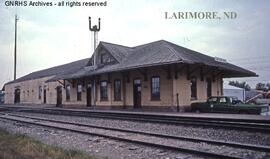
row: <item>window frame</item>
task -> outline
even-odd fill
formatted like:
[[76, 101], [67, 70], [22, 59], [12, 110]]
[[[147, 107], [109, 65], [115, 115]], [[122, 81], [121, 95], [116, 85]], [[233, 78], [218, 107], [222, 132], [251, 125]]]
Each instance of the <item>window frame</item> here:
[[[115, 79], [114, 82], [114, 101], [121, 101], [122, 96], [121, 95], [121, 80], [119, 79]], [[117, 89], [116, 88], [116, 82], [119, 82], [119, 88]], [[116, 90], [118, 90], [120, 91], [116, 92]]]
[[[160, 101], [161, 100], [160, 96], [161, 98], [161, 93], [160, 84], [161, 86], [160, 76], [152, 76], [151, 79], [150, 83], [151, 82], [150, 86], [151, 84], [151, 101]], [[158, 87], [156, 89], [158, 90], [158, 95], [153, 94], [154, 92], [153, 91], [155, 88], [153, 87]], [[158, 78], [158, 86], [155, 86], [157, 85], [152, 83], [157, 81], [153, 81], [153, 79]]]
[[226, 97], [220, 97], [219, 100], [220, 105], [221, 104], [225, 104], [229, 102], [228, 101]]
[[[211, 97], [212, 95], [212, 79], [211, 78], [207, 78], [206, 81], [206, 92], [207, 98]], [[209, 88], [209, 86], [210, 86], [210, 87]]]
[[[197, 78], [198, 77], [194, 76], [190, 78], [190, 84], [191, 96], [191, 100], [197, 100], [197, 92], [198, 94], [197, 87]], [[193, 83], [193, 79], [195, 79], [195, 83]], [[192, 85], [195, 84], [195, 86]], [[195, 92], [196, 93], [193, 92], [194, 90]], [[196, 88], [193, 88], [194, 87]]]
[[[108, 101], [108, 81], [104, 80], [102, 81], [100, 81], [100, 101]], [[104, 82], [106, 82], [106, 86], [103, 86], [102, 86], [103, 81]], [[103, 87], [106, 89], [104, 91]], [[105, 91], [104, 93], [102, 92]]]
[[[83, 84], [79, 83], [77, 85], [77, 101], [82, 101], [82, 85]], [[81, 89], [79, 91], [79, 87], [80, 85]]]
[[106, 64], [111, 62], [112, 60], [109, 54], [107, 53], [101, 53], [100, 58], [100, 63], [102, 64]]
[[71, 95], [71, 86], [70, 85], [66, 85], [66, 101], [70, 101]]
[[38, 95], [38, 99], [41, 100], [42, 96], [42, 86], [39, 86]]

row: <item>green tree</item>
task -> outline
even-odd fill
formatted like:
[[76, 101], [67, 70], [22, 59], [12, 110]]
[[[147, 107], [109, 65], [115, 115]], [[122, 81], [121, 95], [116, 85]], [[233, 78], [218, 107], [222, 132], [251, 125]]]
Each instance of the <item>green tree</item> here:
[[262, 82], [256, 84], [256, 90], [269, 91], [270, 89], [270, 83], [260, 83]]
[[267, 83], [266, 85], [268, 92], [270, 89], [270, 83]]
[[252, 88], [245, 82], [233, 81], [229, 81], [229, 85], [231, 85], [236, 87], [246, 89], [244, 90], [248, 91]]
[[262, 82], [256, 84], [256, 88], [257, 90], [266, 91], [267, 90], [266, 85], [265, 83], [260, 83]]

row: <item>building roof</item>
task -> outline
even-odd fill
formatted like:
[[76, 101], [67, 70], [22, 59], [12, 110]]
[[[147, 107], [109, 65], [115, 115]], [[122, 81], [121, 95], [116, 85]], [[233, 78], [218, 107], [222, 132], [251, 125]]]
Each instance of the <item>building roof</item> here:
[[100, 42], [95, 52], [97, 52], [102, 48], [106, 50], [110, 54], [117, 60], [117, 63], [111, 64], [96, 68], [95, 70], [93, 66], [86, 66], [87, 63], [89, 63], [89, 59], [85, 59], [64, 65], [59, 66], [40, 71], [35, 72], [20, 78], [11, 82], [16, 82], [48, 76], [55, 76], [46, 82], [54, 81], [62, 79], [74, 79], [89, 76], [110, 72], [121, 71], [138, 68], [161, 65], [178, 63], [189, 64], [195, 64], [201, 66], [206, 66], [213, 67], [217, 70], [221, 70], [226, 73], [224, 77], [240, 77], [257, 76], [255, 73], [232, 64], [226, 62], [222, 62], [218, 61], [213, 57], [208, 56], [198, 52], [185, 48], [164, 40], [157, 41], [146, 44], [133, 47], [129, 47], [105, 42]]
[[240, 77], [257, 76], [255, 73], [232, 64], [225, 62], [219, 62], [214, 58], [192, 50], [182, 47], [164, 40], [160, 40], [154, 42], [134, 47], [129, 47], [110, 43], [104, 42], [100, 42], [96, 50], [97, 51], [102, 47], [108, 51], [114, 58], [118, 60], [118, 64], [109, 65], [99, 68], [95, 69], [91, 68], [85, 68], [73, 74], [69, 74], [66, 76], [57, 76], [48, 81], [52, 81], [58, 79], [72, 79], [104, 73], [109, 72], [120, 71], [137, 68], [177, 63], [194, 64], [205, 66], [215, 67], [218, 70], [223, 70], [229, 73], [224, 77]]
[[53, 77], [57, 75], [58, 76], [60, 76], [64, 74], [70, 74], [75, 72], [79, 70], [84, 67], [89, 60], [89, 58], [85, 58], [87, 59], [84, 59], [76, 61], [62, 65], [57, 66], [50, 68], [38, 71], [30, 73], [30, 74], [24, 76], [10, 82], [6, 83], [7, 84], [16, 83], [28, 80], [38, 79], [39, 78], [48, 77], [52, 76]]

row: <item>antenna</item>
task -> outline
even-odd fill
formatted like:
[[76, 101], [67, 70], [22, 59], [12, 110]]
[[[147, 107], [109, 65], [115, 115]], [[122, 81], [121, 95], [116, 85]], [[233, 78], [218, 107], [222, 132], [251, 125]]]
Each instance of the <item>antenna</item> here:
[[17, 16], [17, 14], [15, 14], [15, 38], [14, 53], [14, 80], [16, 80], [16, 74], [17, 60], [17, 21], [19, 20]]
[[99, 17], [98, 22], [99, 20], [98, 25], [99, 26], [96, 25], [92, 26], [91, 23], [91, 17], [89, 17], [89, 27], [90, 31], [94, 32], [94, 49], [96, 49], [98, 40], [98, 33], [100, 30], [100, 20], [101, 20]]

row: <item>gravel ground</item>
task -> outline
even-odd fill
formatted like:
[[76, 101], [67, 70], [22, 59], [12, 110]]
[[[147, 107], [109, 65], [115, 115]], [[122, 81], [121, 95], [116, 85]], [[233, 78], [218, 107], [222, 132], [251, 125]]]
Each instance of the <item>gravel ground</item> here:
[[200, 157], [188, 154], [183, 153], [179, 153], [172, 151], [158, 149], [124, 142], [120, 142], [115, 140], [111, 140], [100, 137], [79, 134], [66, 131], [59, 130], [26, 124], [10, 121], [8, 120], [0, 119], [0, 128], [4, 129], [12, 133], [17, 133], [24, 134], [28, 136], [32, 137], [44, 143], [61, 147], [67, 149], [77, 149], [88, 152], [89, 154], [94, 156], [98, 158], [123, 159], [199, 159], [204, 157]]
[[51, 126], [58, 126], [67, 128], [67, 127], [73, 130], [81, 130], [85, 132], [95, 133], [100, 134], [102, 134], [115, 137], [119, 137], [131, 140], [140, 141], [145, 141], [153, 143], [160, 143], [158, 144], [173, 146], [185, 148], [200, 150], [222, 154], [226, 155], [227, 154], [234, 154], [234, 156], [244, 158], [265, 158], [269, 156], [270, 156], [270, 153], [266, 153], [248, 150], [238, 148], [234, 148], [226, 146], [220, 146], [209, 144], [204, 142], [200, 142], [200, 143], [173, 139], [168, 139], [151, 136], [134, 133], [121, 132], [117, 131], [99, 129], [95, 128], [91, 128], [83, 126], [79, 126], [71, 124], [67, 124], [51, 122], [47, 121], [41, 121], [34, 119], [29, 119], [14, 117], [10, 117], [13, 118], [19, 119], [19, 121], [25, 121], [39, 123], [45, 124]]
[[34, 116], [41, 117], [48, 117], [52, 119], [77, 122], [102, 126], [118, 128], [122, 128], [141, 131], [148, 131], [157, 133], [173, 135], [180, 136], [194, 137], [199, 138], [226, 141], [243, 143], [261, 145], [265, 145], [270, 146], [270, 135], [266, 133], [242, 131], [224, 129], [210, 128], [200, 127], [188, 126], [170, 125], [154, 123], [146, 123], [130, 121], [118, 120], [106, 119], [96, 118], [76, 117], [72, 116], [52, 115], [47, 114], [27, 113], [20, 112], [18, 114]]

